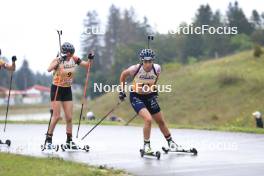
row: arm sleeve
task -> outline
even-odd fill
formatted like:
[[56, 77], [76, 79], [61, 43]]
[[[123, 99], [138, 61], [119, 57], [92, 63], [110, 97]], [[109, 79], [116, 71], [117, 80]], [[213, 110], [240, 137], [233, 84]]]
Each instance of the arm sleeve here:
[[160, 74], [161, 72], [161, 66], [159, 64], [155, 64], [154, 66], [157, 74]]

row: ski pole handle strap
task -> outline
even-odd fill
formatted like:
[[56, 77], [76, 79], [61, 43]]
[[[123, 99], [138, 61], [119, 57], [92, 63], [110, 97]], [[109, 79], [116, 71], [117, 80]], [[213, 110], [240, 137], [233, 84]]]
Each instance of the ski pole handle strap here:
[[88, 55], [88, 59], [91, 60], [93, 60], [95, 56], [94, 51], [90, 51]]
[[12, 62], [16, 62], [17, 61], [17, 57], [16, 56], [12, 56]]

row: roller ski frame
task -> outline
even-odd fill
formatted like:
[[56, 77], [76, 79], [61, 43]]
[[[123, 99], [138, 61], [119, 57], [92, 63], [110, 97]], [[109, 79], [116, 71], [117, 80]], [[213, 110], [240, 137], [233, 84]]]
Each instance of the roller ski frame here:
[[11, 140], [8, 139], [4, 142], [0, 140], [0, 145], [6, 145], [8, 147], [12, 146], [11, 145]]
[[140, 149], [140, 154], [142, 158], [145, 156], [149, 156], [156, 157], [158, 161], [159, 160], [160, 160], [161, 153], [158, 151], [154, 152], [154, 151], [150, 153], [146, 153], [143, 149]]
[[[90, 147], [88, 146], [90, 145], [84, 145], [83, 147], [79, 147], [81, 146], [74, 144], [76, 145], [72, 145], [72, 143], [70, 143], [70, 149], [68, 145], [69, 144], [61, 144], [61, 146], [60, 146], [62, 151], [65, 152], [71, 152], [82, 151], [89, 152]], [[75, 147], [77, 148], [72, 148]]]
[[[53, 144], [45, 144], [47, 145], [42, 144], [41, 146], [41, 150], [42, 152], [47, 151], [53, 151], [58, 152], [59, 150], [59, 145]], [[51, 148], [48, 148], [48, 145], [51, 145]]]
[[187, 149], [183, 149], [171, 150], [170, 148], [162, 147], [162, 149], [165, 153], [166, 154], [170, 153], [168, 152], [175, 153], [189, 153], [195, 155], [199, 154], [198, 153], [198, 152], [195, 148], [191, 148], [186, 150]]

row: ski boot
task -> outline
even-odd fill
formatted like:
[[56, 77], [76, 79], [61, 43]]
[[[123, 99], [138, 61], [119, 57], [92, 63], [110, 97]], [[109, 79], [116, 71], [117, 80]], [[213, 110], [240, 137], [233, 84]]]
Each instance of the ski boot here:
[[142, 157], [146, 156], [144, 155], [149, 156], [151, 156], [156, 157], [159, 161], [160, 157], [160, 152], [158, 151], [154, 152], [154, 150], [153, 152], [150, 145], [150, 141], [144, 141], [144, 144], [143, 149], [140, 149], [141, 158]]

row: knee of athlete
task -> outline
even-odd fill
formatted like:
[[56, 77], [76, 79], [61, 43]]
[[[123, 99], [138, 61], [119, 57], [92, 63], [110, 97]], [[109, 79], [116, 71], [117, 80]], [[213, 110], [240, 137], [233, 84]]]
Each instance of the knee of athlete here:
[[69, 123], [67, 124], [72, 123], [72, 118], [66, 118], [66, 123]]
[[146, 118], [145, 120], [145, 124], [150, 125], [151, 125], [152, 119], [150, 118]]
[[54, 119], [59, 120], [60, 118], [60, 114], [58, 113], [54, 113], [53, 116]]

